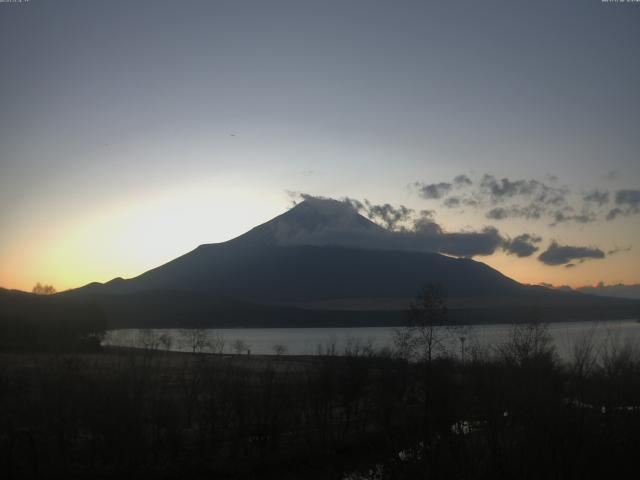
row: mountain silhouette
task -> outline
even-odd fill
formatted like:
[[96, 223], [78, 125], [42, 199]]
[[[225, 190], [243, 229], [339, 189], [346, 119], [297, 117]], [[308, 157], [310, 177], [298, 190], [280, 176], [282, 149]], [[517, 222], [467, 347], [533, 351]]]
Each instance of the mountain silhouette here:
[[403, 249], [393, 233], [360, 215], [349, 205], [334, 200], [310, 199], [297, 205], [285, 213], [227, 242], [201, 245], [191, 252], [129, 280], [118, 278], [104, 284], [93, 283], [75, 292], [130, 293], [159, 289], [204, 292], [235, 299], [265, 303], [282, 303], [346, 298], [381, 297], [412, 297], [427, 283], [439, 283], [454, 297], [515, 295], [526, 291], [524, 286], [482, 263], [467, 258], [455, 258], [431, 252]]
[[[116, 278], [106, 283], [92, 283], [64, 295], [89, 295], [110, 310], [115, 304], [119, 316], [143, 316], [151, 310], [171, 324], [171, 318], [195, 316], [200, 319], [246, 309], [247, 305], [268, 307], [271, 316], [301, 316], [298, 311], [286, 312], [274, 308], [297, 308], [350, 311], [403, 310], [424, 285], [435, 283], [443, 286], [454, 308], [478, 309], [513, 308], [545, 307], [608, 306], [608, 299], [598, 299], [594, 305], [592, 296], [523, 285], [480, 262], [467, 258], [457, 258], [418, 249], [414, 244], [403, 243], [403, 238], [365, 218], [349, 205], [335, 200], [312, 198], [298, 204], [283, 214], [227, 242], [201, 245], [189, 253], [131, 279]], [[166, 305], [161, 312], [158, 304]], [[251, 306], [251, 316], [257, 313]]]

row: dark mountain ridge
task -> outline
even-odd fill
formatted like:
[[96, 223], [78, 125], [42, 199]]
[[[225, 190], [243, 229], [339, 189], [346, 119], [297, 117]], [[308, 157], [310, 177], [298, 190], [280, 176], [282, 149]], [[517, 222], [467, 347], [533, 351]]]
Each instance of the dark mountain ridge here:
[[[619, 302], [571, 292], [563, 292], [520, 284], [483, 263], [466, 258], [455, 258], [436, 253], [408, 248], [391, 232], [363, 217], [347, 204], [333, 200], [311, 199], [299, 204], [290, 210], [234, 239], [222, 243], [201, 245], [189, 253], [131, 279], [116, 278], [104, 284], [94, 283], [62, 294], [66, 296], [89, 296], [116, 314], [109, 305], [117, 304], [120, 317], [130, 316], [131, 309], [142, 316], [153, 311], [171, 323], [171, 315], [182, 322], [192, 318], [220, 317], [233, 318], [232, 310], [256, 313], [249, 305], [278, 306], [293, 309], [287, 313], [271, 309], [266, 317], [273, 318], [279, 315], [295, 317], [308, 316], [316, 304], [337, 299], [358, 302], [359, 308], [350, 308], [352, 317], [356, 310], [368, 311], [368, 317], [374, 324], [372, 308], [367, 308], [367, 299], [406, 299], [406, 306], [423, 286], [432, 283], [440, 284], [451, 299], [465, 299], [460, 307], [472, 311], [494, 309], [502, 307], [524, 309], [529, 307], [587, 309], [597, 306], [603, 311], [613, 309]], [[326, 323], [331, 308], [325, 310], [316, 323]], [[379, 314], [383, 322], [390, 322], [389, 313]], [[167, 306], [161, 313], [155, 305], [159, 302]], [[394, 323], [400, 321], [396, 310]]]
[[345, 298], [414, 296], [423, 284], [440, 282], [451, 296], [515, 295], [529, 293], [527, 288], [483, 264], [469, 259], [459, 259], [431, 253], [402, 251], [381, 251], [329, 246], [325, 247], [308, 246], [241, 248], [228, 244], [202, 245], [195, 250], [173, 261], [130, 280], [115, 279], [105, 284], [92, 284], [75, 292], [130, 293], [148, 290], [167, 289], [214, 293], [221, 296], [263, 303], [281, 303]]
[[73, 293], [127, 293], [163, 289], [208, 292], [227, 297], [266, 303], [280, 303], [319, 300], [334, 298], [412, 296], [426, 283], [441, 283], [451, 296], [515, 295], [527, 291], [524, 286], [482, 263], [467, 258], [455, 258], [431, 252], [403, 249], [392, 233], [363, 217], [346, 204], [332, 200], [311, 199], [299, 204], [287, 212], [228, 242], [201, 245], [191, 252], [129, 280], [118, 278], [104, 284], [94, 283], [73, 291]]

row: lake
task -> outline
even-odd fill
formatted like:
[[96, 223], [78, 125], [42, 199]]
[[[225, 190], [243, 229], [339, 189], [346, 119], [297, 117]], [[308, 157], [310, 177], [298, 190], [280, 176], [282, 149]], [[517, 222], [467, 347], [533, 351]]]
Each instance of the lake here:
[[[282, 353], [292, 355], [315, 355], [332, 351], [336, 354], [344, 354], [346, 350], [362, 349], [365, 345], [376, 350], [393, 347], [395, 327], [354, 327], [350, 328], [265, 328], [207, 329], [199, 331], [176, 329], [124, 329], [108, 331], [102, 345], [168, 349], [175, 351], [192, 351], [195, 343], [197, 350], [231, 353], [273, 354], [280, 345]], [[630, 343], [640, 345], [640, 323], [634, 320], [595, 322], [561, 322], [549, 324], [549, 332], [560, 358], [570, 359], [574, 345], [589, 339], [598, 347], [606, 343], [620, 347]], [[446, 331], [440, 326], [440, 333], [446, 338], [445, 347], [449, 352], [460, 356], [462, 343], [459, 338], [464, 337], [464, 347], [467, 352], [474, 348], [493, 348], [507, 341], [513, 329], [513, 324], [464, 326], [464, 330]]]

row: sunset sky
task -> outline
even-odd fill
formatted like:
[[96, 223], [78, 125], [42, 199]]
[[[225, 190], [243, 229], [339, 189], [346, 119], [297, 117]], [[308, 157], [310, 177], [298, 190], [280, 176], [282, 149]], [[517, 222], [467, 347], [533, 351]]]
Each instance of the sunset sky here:
[[598, 0], [564, 1], [344, 1], [119, 1], [34, 0], [0, 6], [0, 287], [29, 290], [38, 281], [62, 290], [112, 278], [135, 276], [205, 243], [225, 241], [285, 211], [303, 194], [411, 208], [408, 229], [423, 211], [446, 232], [479, 232], [493, 226], [506, 243], [523, 234], [536, 250], [523, 257], [499, 246], [492, 255], [473, 257], [522, 282], [577, 286], [596, 283], [640, 283], [640, 3], [609, 3]]

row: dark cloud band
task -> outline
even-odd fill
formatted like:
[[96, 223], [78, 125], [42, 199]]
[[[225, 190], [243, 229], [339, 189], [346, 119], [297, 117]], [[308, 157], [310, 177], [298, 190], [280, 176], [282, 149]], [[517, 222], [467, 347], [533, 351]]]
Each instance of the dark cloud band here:
[[563, 245], [559, 245], [557, 242], [553, 241], [545, 251], [538, 256], [538, 260], [544, 264], [552, 266], [569, 264], [575, 261], [582, 262], [591, 259], [601, 259], [605, 257], [605, 253], [598, 248], [592, 247], [587, 247]]

